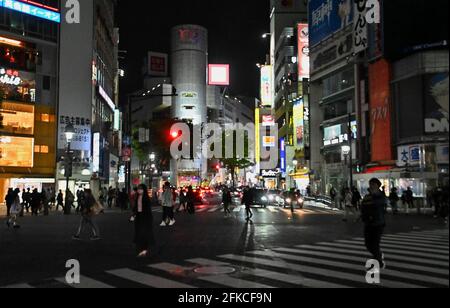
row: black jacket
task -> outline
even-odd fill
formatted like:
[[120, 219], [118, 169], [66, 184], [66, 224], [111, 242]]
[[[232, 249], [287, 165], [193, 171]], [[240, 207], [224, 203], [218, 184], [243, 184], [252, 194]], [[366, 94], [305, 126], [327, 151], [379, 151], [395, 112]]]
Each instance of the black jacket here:
[[365, 196], [362, 202], [361, 207], [362, 219], [364, 223], [369, 226], [385, 226], [385, 209], [387, 204], [387, 200], [384, 194], [380, 191], [374, 194], [372, 193]]

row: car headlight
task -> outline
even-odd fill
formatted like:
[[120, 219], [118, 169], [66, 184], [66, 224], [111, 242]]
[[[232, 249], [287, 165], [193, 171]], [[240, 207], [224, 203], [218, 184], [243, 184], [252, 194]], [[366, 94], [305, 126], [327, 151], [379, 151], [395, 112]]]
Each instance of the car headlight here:
[[283, 201], [282, 200], [280, 197], [276, 197], [276, 201], [279, 202]]
[[288, 197], [285, 201], [287, 202], [285, 203], [290, 203], [293, 201], [289, 198]]
[[261, 200], [265, 202], [266, 201], [268, 200], [267, 197], [262, 197]]
[[275, 197], [272, 195], [270, 195], [269, 198], [270, 201], [274, 201]]
[[303, 198], [299, 198], [298, 201], [300, 203], [304, 203], [304, 199]]

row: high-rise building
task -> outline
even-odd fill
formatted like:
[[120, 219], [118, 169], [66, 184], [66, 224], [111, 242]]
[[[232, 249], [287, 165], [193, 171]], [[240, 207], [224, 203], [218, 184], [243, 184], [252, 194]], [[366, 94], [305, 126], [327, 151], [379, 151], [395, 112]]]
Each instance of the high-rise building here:
[[[208, 52], [208, 33], [206, 29], [200, 26], [194, 25], [182, 25], [174, 27], [171, 31], [172, 48], [170, 57], [171, 61], [171, 76], [173, 85], [177, 90], [178, 95], [172, 107], [172, 117], [180, 120], [184, 120], [190, 122], [195, 126], [199, 126], [207, 122], [207, 107], [206, 100]], [[200, 180], [206, 178], [207, 174], [207, 160], [202, 157], [201, 153], [197, 151], [194, 155], [195, 160], [173, 160], [171, 169], [172, 173], [171, 179], [173, 184], [177, 184], [180, 178], [189, 178], [200, 185]]]
[[58, 97], [58, 31], [61, 18], [59, 0], [36, 0], [31, 3], [26, 3], [22, 1], [0, 1], [0, 199], [2, 203], [8, 187], [23, 189], [45, 189], [54, 187], [56, 170], [55, 166], [57, 149], [56, 138], [56, 120]]
[[[117, 187], [118, 181], [118, 171], [120, 159], [121, 136], [120, 129], [120, 114], [117, 101], [118, 93], [117, 87], [118, 69], [118, 31], [115, 27], [114, 20], [115, 0], [80, 0], [80, 7], [81, 23], [69, 23], [65, 22], [61, 24], [59, 81], [58, 144], [59, 155], [58, 178], [58, 187], [65, 189], [63, 159], [67, 147], [64, 132], [67, 123], [73, 124], [77, 132], [71, 143], [71, 148], [74, 152], [73, 167], [73, 173], [70, 179], [69, 187], [73, 190], [91, 186], [95, 193], [101, 185]], [[63, 8], [63, 14], [67, 13], [67, 8]]]

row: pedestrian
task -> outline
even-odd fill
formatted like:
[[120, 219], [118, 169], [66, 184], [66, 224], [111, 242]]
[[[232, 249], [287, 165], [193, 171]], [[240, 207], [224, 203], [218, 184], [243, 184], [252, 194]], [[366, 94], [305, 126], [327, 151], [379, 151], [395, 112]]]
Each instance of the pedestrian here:
[[311, 196], [311, 187], [309, 184], [306, 189], [306, 194], [309, 199]]
[[122, 191], [119, 192], [118, 198], [118, 202], [120, 207], [122, 211], [126, 211], [128, 208], [128, 204], [129, 200], [127, 192], [125, 188], [123, 188]]
[[389, 198], [390, 205], [392, 209], [394, 215], [397, 215], [398, 213], [398, 202], [400, 199], [398, 195], [398, 191], [397, 188], [393, 187], [390, 193]]
[[50, 207], [53, 208], [51, 207], [55, 206], [56, 200], [56, 196], [54, 191], [53, 188], [50, 188], [49, 192], [50, 200]]
[[22, 196], [21, 194], [22, 198], [21, 207], [21, 211], [19, 216], [22, 217], [24, 216], [24, 211], [26, 207], [25, 205], [26, 201], [25, 203], [25, 198], [26, 192], [24, 188], [22, 191]]
[[31, 205], [31, 193], [30, 188], [27, 188], [27, 190], [24, 194], [24, 196], [22, 196], [24, 200], [26, 212], [29, 213], [29, 212]]
[[449, 209], [449, 186], [447, 185], [443, 190], [442, 198], [442, 202], [441, 209], [442, 215], [446, 224], [448, 225]]
[[21, 205], [20, 198], [19, 193], [20, 195], [20, 191], [19, 189], [15, 189], [12, 194], [12, 202], [10, 210], [10, 215], [7, 220], [7, 224], [8, 228], [12, 225], [14, 229], [17, 229], [21, 226], [17, 223], [18, 217], [21, 211]]
[[153, 221], [152, 208], [157, 202], [154, 197], [150, 199], [146, 185], [139, 185], [137, 192], [137, 196], [135, 200], [135, 205], [133, 206], [133, 210], [135, 218], [134, 222], [135, 224], [135, 231], [134, 244], [135, 242], [139, 258], [146, 257], [149, 255], [149, 250], [150, 246], [154, 244], [153, 225]]
[[194, 193], [193, 188], [192, 186], [189, 186], [188, 189], [186, 196], [186, 201], [188, 209], [188, 212], [191, 214], [195, 214], [195, 197]]
[[358, 189], [354, 186], [352, 188], [351, 194], [352, 192], [352, 205], [358, 212], [360, 209], [360, 205], [362, 198], [362, 197]]
[[179, 209], [178, 207], [177, 212], [181, 212], [182, 210], [186, 212], [187, 210], [187, 193], [185, 189], [184, 188], [180, 188], [180, 197], [179, 195], [180, 204]]
[[252, 220], [253, 214], [251, 210], [251, 207], [253, 203], [253, 195], [251, 189], [248, 187], [247, 186], [244, 190], [242, 201], [242, 205], [243, 203], [245, 205], [246, 215], [246, 222], [252, 224]]
[[381, 242], [384, 230], [386, 225], [385, 220], [385, 214], [384, 210], [387, 202], [386, 197], [380, 189], [383, 184], [377, 179], [375, 178], [370, 180], [369, 184], [370, 186], [370, 193], [364, 197], [361, 206], [362, 218], [364, 225], [364, 230], [365, 244], [367, 249], [372, 255], [374, 260], [378, 260], [381, 269], [386, 268], [386, 264], [384, 259], [384, 255], [381, 250]]
[[175, 224], [174, 213], [174, 198], [170, 183], [166, 182], [164, 185], [163, 189], [163, 193], [161, 195], [161, 201], [163, 209], [163, 213], [162, 222], [160, 225], [162, 227], [169, 226], [167, 225], [172, 226]]
[[109, 187], [108, 194], [108, 198], [107, 202], [108, 204], [108, 208], [110, 209], [112, 208], [113, 200], [114, 202], [115, 193], [113, 188], [111, 187]]
[[441, 205], [443, 200], [443, 192], [441, 187], [439, 186], [433, 191], [432, 196], [432, 198], [434, 206], [434, 217], [437, 218], [440, 216], [441, 209]]
[[[414, 195], [412, 190], [411, 187], [408, 187], [405, 193], [406, 212], [408, 214], [409, 212], [410, 207], [411, 209], [414, 208]], [[418, 206], [418, 211], [420, 214], [420, 209]]]
[[59, 190], [59, 192], [56, 199], [57, 203], [55, 211], [57, 212], [59, 208], [60, 205], [63, 211], [64, 209], [63, 198], [64, 200], [62, 190]]
[[10, 217], [11, 208], [13, 204], [14, 200], [14, 190], [11, 188], [9, 188], [6, 196], [5, 197], [5, 201], [7, 209], [7, 217]]
[[93, 235], [89, 238], [93, 241], [101, 239], [100, 238], [99, 230], [93, 219], [96, 213], [95, 211], [96, 203], [97, 203], [90, 189], [85, 189], [84, 193], [84, 197], [83, 201], [81, 205], [81, 218], [77, 232], [73, 237], [74, 240], [80, 240], [81, 234], [86, 226], [90, 226]]
[[332, 203], [332, 204], [335, 208], [339, 207], [337, 205], [337, 202], [336, 197], [337, 199], [337, 194], [336, 189], [332, 186], [330, 190], [330, 196]]
[[32, 194], [31, 195], [31, 202], [32, 216], [38, 216], [39, 210], [41, 206], [41, 194], [37, 192], [39, 191], [36, 189], [34, 189]]
[[356, 206], [353, 205], [353, 195], [350, 189], [348, 188], [346, 188], [344, 192], [345, 196], [344, 198], [345, 216], [343, 220], [345, 222], [347, 222], [351, 211], [353, 213], [351, 214], [356, 216], [355, 221], [355, 223], [358, 219], [358, 212]]
[[226, 186], [224, 186], [222, 200], [223, 198], [223, 202], [225, 217], [227, 217], [232, 214], [229, 208], [231, 203], [232, 203], [232, 198], [230, 189]]
[[44, 188], [41, 193], [41, 204], [43, 208], [44, 212], [44, 216], [48, 216], [49, 214], [49, 202], [48, 193]]

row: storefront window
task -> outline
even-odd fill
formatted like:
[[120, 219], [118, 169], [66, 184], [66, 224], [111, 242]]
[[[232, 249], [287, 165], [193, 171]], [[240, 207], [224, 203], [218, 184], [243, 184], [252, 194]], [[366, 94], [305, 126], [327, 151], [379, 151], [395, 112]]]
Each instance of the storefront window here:
[[33, 46], [27, 43], [19, 41], [14, 40], [0, 36], [0, 66], [8, 67], [9, 68], [18, 70], [35, 71], [38, 59], [37, 52]]
[[35, 74], [22, 71], [17, 71], [0, 67], [0, 97], [4, 100], [8, 100], [20, 102], [34, 103], [36, 100], [36, 89]]
[[0, 166], [5, 167], [26, 167], [30, 168], [33, 167], [33, 160], [34, 138], [11, 137], [7, 136], [2, 136], [0, 139]]
[[10, 102], [2, 102], [0, 105], [0, 132], [7, 133], [26, 135], [33, 135], [34, 131], [34, 106], [30, 105], [14, 103]]

